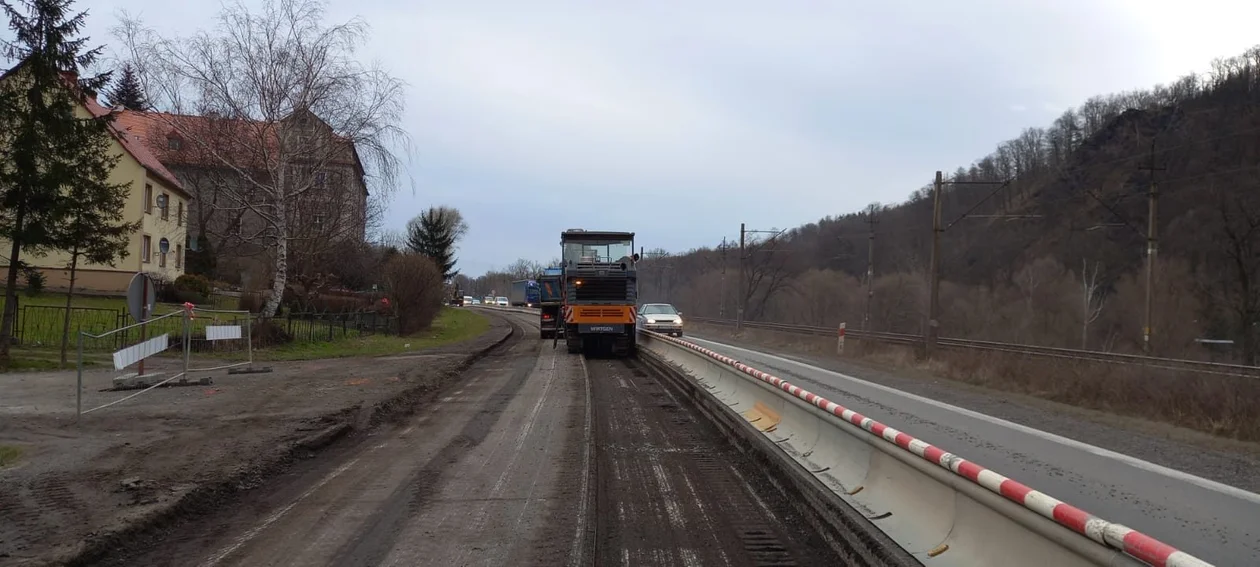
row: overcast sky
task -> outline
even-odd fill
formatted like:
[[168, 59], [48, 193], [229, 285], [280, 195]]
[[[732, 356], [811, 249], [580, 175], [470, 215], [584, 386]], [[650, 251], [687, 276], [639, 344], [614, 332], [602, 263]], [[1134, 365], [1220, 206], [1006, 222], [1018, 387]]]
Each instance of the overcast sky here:
[[[373, 29], [364, 60], [375, 59], [409, 85], [405, 126], [416, 144], [410, 178], [391, 202], [387, 225], [396, 229], [429, 204], [447, 204], [461, 209], [472, 227], [460, 250], [459, 268], [473, 276], [523, 257], [543, 261], [558, 255], [558, 232], [570, 227], [636, 231], [639, 244], [679, 251], [737, 235], [740, 221], [761, 229], [788, 227], [859, 209], [871, 201], [900, 202], [937, 171], [967, 165], [1028, 126], [1042, 126], [1090, 96], [1167, 82], [1260, 42], [1260, 2], [1097, 0], [1020, 1], [981, 0], [856, 2], [835, 0], [508, 1], [332, 0], [329, 22], [361, 16]], [[105, 44], [119, 8], [138, 15], [163, 34], [184, 35], [211, 24], [218, 3], [160, 0], [87, 0], [77, 6], [91, 11], [87, 35]]]

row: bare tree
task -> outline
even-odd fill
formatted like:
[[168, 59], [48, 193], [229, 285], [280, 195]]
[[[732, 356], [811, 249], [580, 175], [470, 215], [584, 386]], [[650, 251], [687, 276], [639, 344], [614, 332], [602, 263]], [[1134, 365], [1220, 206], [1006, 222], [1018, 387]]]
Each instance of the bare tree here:
[[543, 270], [543, 266], [535, 261], [522, 258], [509, 265], [505, 270], [505, 274], [515, 280], [536, 278]]
[[1260, 321], [1260, 205], [1242, 194], [1233, 191], [1217, 190], [1216, 192], [1221, 234], [1218, 241], [1220, 248], [1214, 255], [1216, 268], [1220, 270], [1218, 278], [1220, 303], [1232, 314], [1242, 349], [1242, 360], [1244, 364], [1254, 364], [1256, 360], [1255, 327]]
[[[227, 6], [218, 18], [218, 29], [183, 39], [166, 39], [126, 15], [117, 31], [125, 43], [145, 89], [158, 109], [168, 112], [156, 115], [187, 143], [208, 154], [216, 164], [236, 174], [238, 182], [223, 184], [224, 201], [212, 204], [217, 210], [248, 213], [259, 225], [241, 235], [242, 240], [265, 244], [272, 257], [272, 286], [262, 313], [274, 315], [286, 288], [291, 252], [310, 253], [304, 244], [322, 238], [308, 235], [305, 228], [325, 222], [365, 227], [364, 207], [346, 210], [341, 200], [366, 198], [367, 188], [360, 194], [338, 184], [335, 174], [361, 175], [378, 196], [395, 188], [400, 163], [392, 148], [408, 139], [398, 124], [403, 110], [403, 83], [379, 68], [365, 67], [352, 58], [356, 48], [366, 38], [367, 26], [358, 20], [326, 27], [323, 3], [317, 0], [266, 0], [257, 14], [240, 5]], [[236, 130], [231, 146], [178, 118], [189, 113], [229, 118]]]
[[775, 293], [788, 288], [792, 274], [790, 259], [791, 251], [784, 246], [784, 238], [777, 236], [745, 244], [744, 275], [745, 284], [741, 300], [745, 307], [744, 311], [752, 320], [763, 316], [768, 301]]
[[1082, 258], [1082, 271], [1081, 275], [1082, 291], [1082, 316], [1081, 349], [1088, 349], [1089, 326], [1096, 321], [1101, 315], [1105, 304], [1106, 298], [1102, 291], [1098, 280], [1101, 270], [1101, 266], [1097, 261], [1091, 274], [1088, 261]]

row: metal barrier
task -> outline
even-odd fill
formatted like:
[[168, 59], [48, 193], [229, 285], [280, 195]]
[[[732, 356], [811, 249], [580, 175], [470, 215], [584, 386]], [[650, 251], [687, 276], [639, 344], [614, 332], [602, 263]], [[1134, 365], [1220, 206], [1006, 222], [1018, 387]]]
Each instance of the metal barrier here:
[[[186, 302], [183, 309], [98, 334], [80, 331], [78, 335], [78, 347], [76, 391], [76, 417], [118, 404], [176, 380], [186, 382], [192, 373], [222, 370], [253, 364], [251, 327], [252, 317], [248, 311], [203, 309]], [[119, 399], [85, 410], [82, 405], [85, 341], [106, 339], [117, 341], [119, 336], [125, 337], [132, 329], [140, 329], [142, 338], [153, 328], [166, 331], [113, 352], [114, 370], [122, 370], [135, 364], [141, 365], [133, 380], [143, 384], [138, 391]], [[212, 343], [227, 340], [243, 340], [246, 360], [201, 368], [192, 367], [191, 360], [194, 329], [197, 325], [205, 333], [205, 341]], [[178, 346], [182, 352], [182, 370], [151, 385], [144, 379], [143, 360], [168, 350], [172, 347], [170, 323], [178, 317], [181, 323]], [[221, 315], [230, 315], [234, 318], [225, 325], [218, 325]], [[200, 319], [208, 324], [200, 325], [197, 314], [204, 316]], [[115, 380], [125, 380], [133, 377], [125, 376]]]
[[[84, 360], [84, 344], [87, 339], [107, 339], [114, 340], [118, 335], [127, 333], [132, 329], [140, 329], [144, 337], [150, 327], [178, 316], [183, 318], [183, 336], [189, 336], [189, 327], [187, 310], [179, 310], [98, 334], [94, 334], [83, 331], [78, 332], [77, 359], [76, 420], [81, 416], [126, 401], [178, 378], [186, 377], [187, 372], [181, 372], [130, 395], [84, 411], [82, 405]], [[115, 369], [120, 370], [144, 360], [169, 348], [169, 333], [163, 333], [117, 351], [113, 355]], [[188, 366], [187, 341], [183, 341], [185, 348], [185, 356], [184, 369]]]
[[683, 340], [641, 330], [639, 348], [685, 372], [715, 398], [772, 441], [782, 454], [812, 474], [921, 562], [933, 565], [964, 566], [1051, 565], [1154, 565], [1172, 567], [1207, 567], [1211, 565], [1122, 525], [1111, 523], [855, 412], [743, 363]]
[[[196, 320], [197, 314], [205, 314], [209, 316], [212, 323], [219, 323], [219, 315], [225, 315], [234, 316], [228, 325], [206, 325], [205, 330], [206, 341], [211, 342], [227, 340], [243, 340], [246, 357], [245, 361], [204, 368], [191, 368], [188, 354], [191, 350], [191, 334], [186, 342], [185, 373], [200, 372], [208, 372], [229, 369], [253, 364], [254, 360], [252, 346], [252, 317], [250, 311], [204, 309], [195, 307], [191, 309], [190, 319]], [[192, 325], [188, 325], [185, 329], [191, 329]], [[243, 317], [244, 325], [240, 324]]]

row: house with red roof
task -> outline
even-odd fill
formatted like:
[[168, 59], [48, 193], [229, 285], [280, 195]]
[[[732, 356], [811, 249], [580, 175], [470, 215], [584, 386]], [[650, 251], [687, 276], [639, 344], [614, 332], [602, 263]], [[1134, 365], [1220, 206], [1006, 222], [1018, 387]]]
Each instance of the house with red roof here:
[[[138, 272], [145, 272], [170, 282], [184, 273], [187, 233], [187, 215], [192, 197], [179, 180], [146, 146], [141, 139], [127, 132], [114, 123], [111, 150], [121, 157], [110, 177], [110, 182], [130, 186], [130, 194], [123, 214], [127, 222], [141, 221], [141, 228], [133, 234], [128, 245], [128, 255], [110, 266], [80, 262], [76, 272], [76, 289], [107, 294], [124, 293], [132, 276]], [[69, 254], [55, 252], [43, 256], [25, 255], [23, 261], [44, 273], [49, 288], [65, 288], [69, 280]], [[81, 117], [105, 116], [110, 112], [90, 96], [77, 110]], [[13, 80], [20, 75], [20, 65], [0, 76], [0, 81]], [[0, 249], [8, 250], [10, 243], [0, 238]], [[0, 258], [0, 267], [7, 269], [7, 258]]]
[[[286, 195], [301, 195], [283, 198], [287, 237], [289, 274], [319, 272], [321, 262], [336, 261], [333, 244], [346, 241], [363, 242], [366, 236], [368, 193], [364, 169], [354, 144], [338, 136], [327, 123], [311, 112], [297, 112], [276, 123], [212, 115], [189, 115], [121, 110], [115, 123], [129, 136], [139, 139], [194, 197], [189, 212], [189, 247], [208, 246], [215, 258], [214, 278], [255, 290], [270, 284], [274, 262], [274, 232], [263, 216], [273, 214], [280, 162], [285, 161]], [[285, 136], [290, 146], [280, 152], [280, 136]]]

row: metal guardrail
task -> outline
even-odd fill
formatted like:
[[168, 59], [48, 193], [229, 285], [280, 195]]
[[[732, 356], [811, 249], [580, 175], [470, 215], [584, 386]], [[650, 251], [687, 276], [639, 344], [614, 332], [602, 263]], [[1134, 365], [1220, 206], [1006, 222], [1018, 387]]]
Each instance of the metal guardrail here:
[[1113, 523], [947, 451], [739, 361], [684, 340], [641, 331], [640, 348], [685, 372], [691, 379], [781, 450], [781, 456], [797, 463], [854, 508], [863, 511], [874, 525], [924, 564], [945, 567], [985, 567], [1034, 563], [1069, 567], [1139, 565], [1170, 567], [1212, 567], [1208, 563], [1123, 525]]
[[[966, 349], [1083, 361], [1130, 365], [1139, 365], [1152, 368], [1193, 372], [1203, 374], [1256, 378], [1260, 376], [1260, 367], [1234, 364], [1156, 357], [1099, 351], [1084, 350], [979, 340], [941, 337], [937, 339], [937, 346], [945, 348]], [[839, 328], [778, 323], [745, 321], [743, 325], [748, 328], [820, 336], [836, 336]], [[845, 334], [849, 338], [894, 344], [909, 345], [920, 344], [924, 340], [922, 335], [846, 329]], [[689, 316], [688, 321], [733, 327], [737, 324], [734, 320]]]

